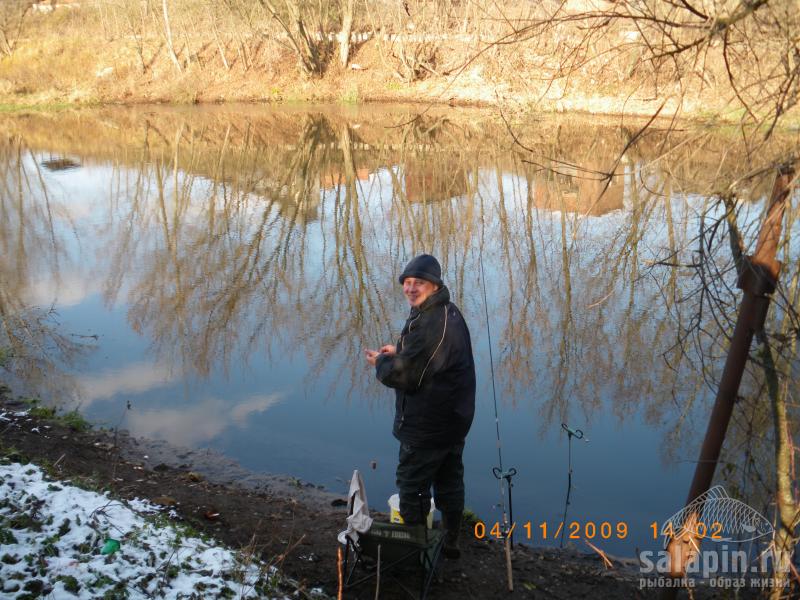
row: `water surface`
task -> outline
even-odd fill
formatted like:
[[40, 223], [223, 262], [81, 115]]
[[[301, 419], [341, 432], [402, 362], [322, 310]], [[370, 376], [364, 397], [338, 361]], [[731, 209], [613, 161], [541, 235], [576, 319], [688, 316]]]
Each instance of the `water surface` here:
[[[572, 441], [573, 487], [567, 520], [597, 526], [593, 543], [614, 554], [659, 547], [650, 527], [683, 506], [712, 395], [706, 380], [719, 369], [719, 360], [698, 363], [698, 347], [676, 337], [687, 316], [697, 313], [692, 270], [653, 264], [691, 262], [700, 214], [722, 215], [711, 194], [718, 177], [734, 176], [742, 158], [729, 153], [727, 139], [654, 129], [626, 150], [638, 126], [573, 118], [515, 123], [516, 144], [503, 123], [482, 112], [376, 107], [356, 109], [326, 107], [165, 109], [147, 107], [3, 118], [0, 151], [4, 186], [0, 211], [4, 311], [37, 322], [38, 355], [16, 370], [17, 388], [73, 404], [94, 422], [190, 447], [213, 448], [257, 471], [285, 473], [343, 492], [354, 468], [364, 472], [370, 502], [382, 509], [393, 490], [398, 443], [392, 437], [393, 393], [376, 382], [361, 352], [395, 341], [408, 310], [396, 278], [406, 261], [420, 252], [434, 253], [443, 264], [444, 278], [472, 331], [478, 378], [477, 415], [465, 449], [467, 505], [490, 525], [501, 518], [495, 417], [488, 347], [491, 332], [503, 467], [515, 467], [513, 505], [519, 539], [550, 545], [563, 517], [568, 468], [568, 440], [561, 423], [583, 430], [588, 441]], [[765, 185], [747, 190], [741, 221], [754, 224], [763, 208]], [[709, 335], [706, 349], [715, 359], [723, 355], [718, 336]], [[709, 332], [723, 325], [700, 316]], [[612, 535], [600, 535], [601, 523], [610, 523]]]

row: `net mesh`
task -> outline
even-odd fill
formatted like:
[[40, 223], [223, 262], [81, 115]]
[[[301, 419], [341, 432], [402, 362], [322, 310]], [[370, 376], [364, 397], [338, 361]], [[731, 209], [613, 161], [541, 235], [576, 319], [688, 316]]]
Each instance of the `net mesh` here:
[[730, 497], [722, 486], [718, 485], [711, 488], [664, 522], [661, 529], [661, 535], [665, 537], [665, 544], [672, 537], [679, 537], [688, 533], [700, 538], [705, 538], [720, 541], [748, 541], [773, 533], [773, 528], [770, 522], [758, 512], [745, 503]]

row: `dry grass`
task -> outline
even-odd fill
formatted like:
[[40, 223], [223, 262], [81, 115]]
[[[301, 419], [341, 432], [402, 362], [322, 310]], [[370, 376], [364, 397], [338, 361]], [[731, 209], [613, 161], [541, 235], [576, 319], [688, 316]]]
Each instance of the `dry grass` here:
[[[657, 68], [642, 59], [642, 51], [623, 27], [610, 28], [577, 51], [579, 30], [569, 24], [509, 45], [490, 46], [488, 40], [503, 28], [486, 16], [470, 33], [484, 35], [484, 41], [441, 40], [419, 80], [402, 81], [396, 44], [374, 38], [355, 47], [350, 59], [361, 69], [344, 69], [331, 59], [322, 78], [309, 79], [300, 73], [290, 47], [278, 37], [273, 22], [243, 0], [228, 3], [237, 10], [198, 0], [170, 0], [170, 18], [176, 61], [170, 57], [158, 2], [144, 13], [140, 2], [116, 4], [104, 2], [81, 9], [31, 17], [13, 56], [0, 59], [0, 104], [156, 102], [185, 103], [233, 101], [261, 102], [319, 100], [350, 102], [381, 101], [429, 101], [456, 104], [505, 104], [542, 110], [602, 113], [651, 114], [665, 101], [664, 113], [680, 112], [684, 115], [741, 115], [732, 109], [732, 93], [724, 87], [725, 77], [721, 59], [711, 50], [693, 73], [680, 73], [668, 63]], [[362, 18], [361, 30], [370, 26]], [[452, 33], [461, 32], [461, 24]]]

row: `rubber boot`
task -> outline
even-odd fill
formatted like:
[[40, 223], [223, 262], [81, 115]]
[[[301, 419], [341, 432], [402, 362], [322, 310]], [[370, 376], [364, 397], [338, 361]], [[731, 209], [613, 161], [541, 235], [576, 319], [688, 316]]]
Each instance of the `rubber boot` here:
[[463, 514], [462, 512], [449, 512], [442, 514], [442, 527], [444, 531], [444, 544], [442, 550], [445, 557], [449, 559], [456, 559], [460, 558], [460, 549], [458, 543]]

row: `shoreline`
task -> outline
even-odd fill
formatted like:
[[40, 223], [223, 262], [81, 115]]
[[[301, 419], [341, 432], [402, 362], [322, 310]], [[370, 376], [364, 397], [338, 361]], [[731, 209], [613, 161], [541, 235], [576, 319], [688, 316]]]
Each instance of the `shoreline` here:
[[[112, 498], [147, 500], [175, 511], [178, 521], [237, 550], [255, 543], [264, 561], [279, 564], [283, 575], [297, 582], [305, 590], [320, 588], [332, 596], [336, 590], [336, 534], [344, 529], [346, 512], [344, 497], [287, 476], [252, 473], [212, 451], [178, 449], [162, 442], [134, 438], [104, 430], [76, 430], [55, 419], [45, 419], [21, 414], [27, 405], [0, 389], [0, 432], [0, 457], [14, 461], [28, 461], [40, 466], [52, 477], [109, 493]], [[524, 597], [574, 598], [579, 597], [608, 598], [632, 597], [637, 583], [636, 560], [611, 557], [616, 568], [606, 571], [598, 554], [573, 547], [561, 550], [516, 544], [513, 556], [515, 580]], [[462, 560], [441, 562], [441, 580], [433, 585], [434, 598], [451, 599], [469, 597], [468, 589], [482, 597], [491, 597], [506, 584], [502, 545], [494, 541], [472, 539], [467, 524], [462, 534]], [[372, 517], [388, 521], [386, 513], [372, 510]], [[372, 597], [374, 590], [364, 589], [366, 595], [353, 597]], [[221, 515], [210, 521], [208, 514]]]
[[[572, 102], [568, 108], [559, 108], [553, 105], [535, 105], [519, 103], [518, 107], [477, 99], [446, 99], [424, 96], [370, 96], [355, 102], [348, 102], [335, 95], [321, 96], [312, 95], [284, 100], [243, 97], [220, 100], [208, 100], [184, 102], [174, 99], [155, 99], [151, 98], [96, 100], [29, 100], [0, 95], [0, 114], [41, 113], [56, 113], [61, 111], [103, 109], [134, 109], [146, 107], [173, 108], [198, 108], [246, 106], [257, 109], [324, 106], [338, 107], [344, 110], [396, 106], [424, 107], [441, 111], [446, 108], [485, 111], [500, 115], [505, 108], [511, 116], [520, 112], [537, 117], [552, 118], [573, 116], [580, 119], [594, 118], [611, 120], [628, 119], [645, 121], [652, 119], [652, 125], [676, 124], [732, 126], [740, 124], [737, 119], [720, 114], [712, 117], [700, 111], [684, 111], [669, 113], [656, 113], [648, 107], [637, 110], [596, 110], [591, 107], [592, 100], [605, 101], [604, 97], [590, 98], [588, 103]], [[793, 120], [787, 118], [776, 127], [776, 131], [792, 131], [800, 129], [800, 118]]]
[[[445, 110], [464, 111], [477, 111], [492, 119], [505, 120], [512, 125], [520, 121], [570, 119], [598, 121], [606, 125], [623, 122], [627, 125], [642, 126], [647, 123], [647, 129], [665, 129], [679, 131], [690, 128], [702, 129], [711, 127], [722, 129], [743, 127], [742, 121], [719, 114], [710, 116], [699, 111], [670, 114], [656, 114], [646, 111], [596, 111], [587, 106], [572, 107], [566, 110], [558, 110], [552, 107], [529, 106], [509, 110], [496, 102], [492, 103], [479, 100], [447, 101], [421, 97], [377, 97], [364, 99], [354, 103], [344, 102], [338, 97], [312, 97], [281, 101], [246, 98], [216, 101], [182, 102], [144, 98], [133, 100], [50, 102], [20, 102], [0, 96], [0, 116], [53, 115], [66, 112], [151, 109], [160, 110], [223, 110], [243, 107], [257, 111], [262, 110], [323, 107], [341, 111], [368, 111], [372, 109], [386, 107], [407, 107], [411, 109], [419, 108], [422, 115], [432, 110], [441, 115]], [[800, 115], [793, 118], [789, 115], [776, 126], [773, 134], [793, 134], [800, 131]]]
[[[7, 388], [0, 387], [0, 459], [6, 462], [29, 462], [42, 468], [50, 477], [83, 488], [107, 493], [111, 499], [151, 502], [169, 512], [173, 523], [223, 544], [233, 551], [256, 552], [265, 564], [276, 565], [282, 577], [294, 584], [304, 598], [314, 589], [335, 598], [337, 586], [337, 534], [344, 529], [346, 513], [344, 497], [286, 475], [260, 474], [246, 470], [228, 458], [211, 451], [177, 448], [164, 442], [134, 438], [117, 432], [65, 425], [62, 418], [47, 419], [29, 415], [26, 402], [11, 397]], [[638, 559], [613, 556], [571, 544], [562, 549], [516, 544], [511, 554], [515, 593], [524, 598], [596, 599], [641, 598], [658, 593], [659, 588], [641, 583], [655, 580], [640, 573]], [[473, 538], [469, 524], [464, 524], [461, 540], [462, 557], [459, 561], [441, 560], [430, 597], [445, 600], [494, 597], [508, 592], [503, 545], [496, 540]], [[726, 598], [708, 585], [695, 585], [695, 598]], [[346, 598], [373, 598], [374, 590], [365, 585], [347, 594]], [[381, 598], [401, 598], [388, 585], [381, 589]], [[388, 514], [372, 510], [371, 515], [379, 521], [388, 521]], [[603, 555], [610, 560], [612, 567], [605, 566]]]

